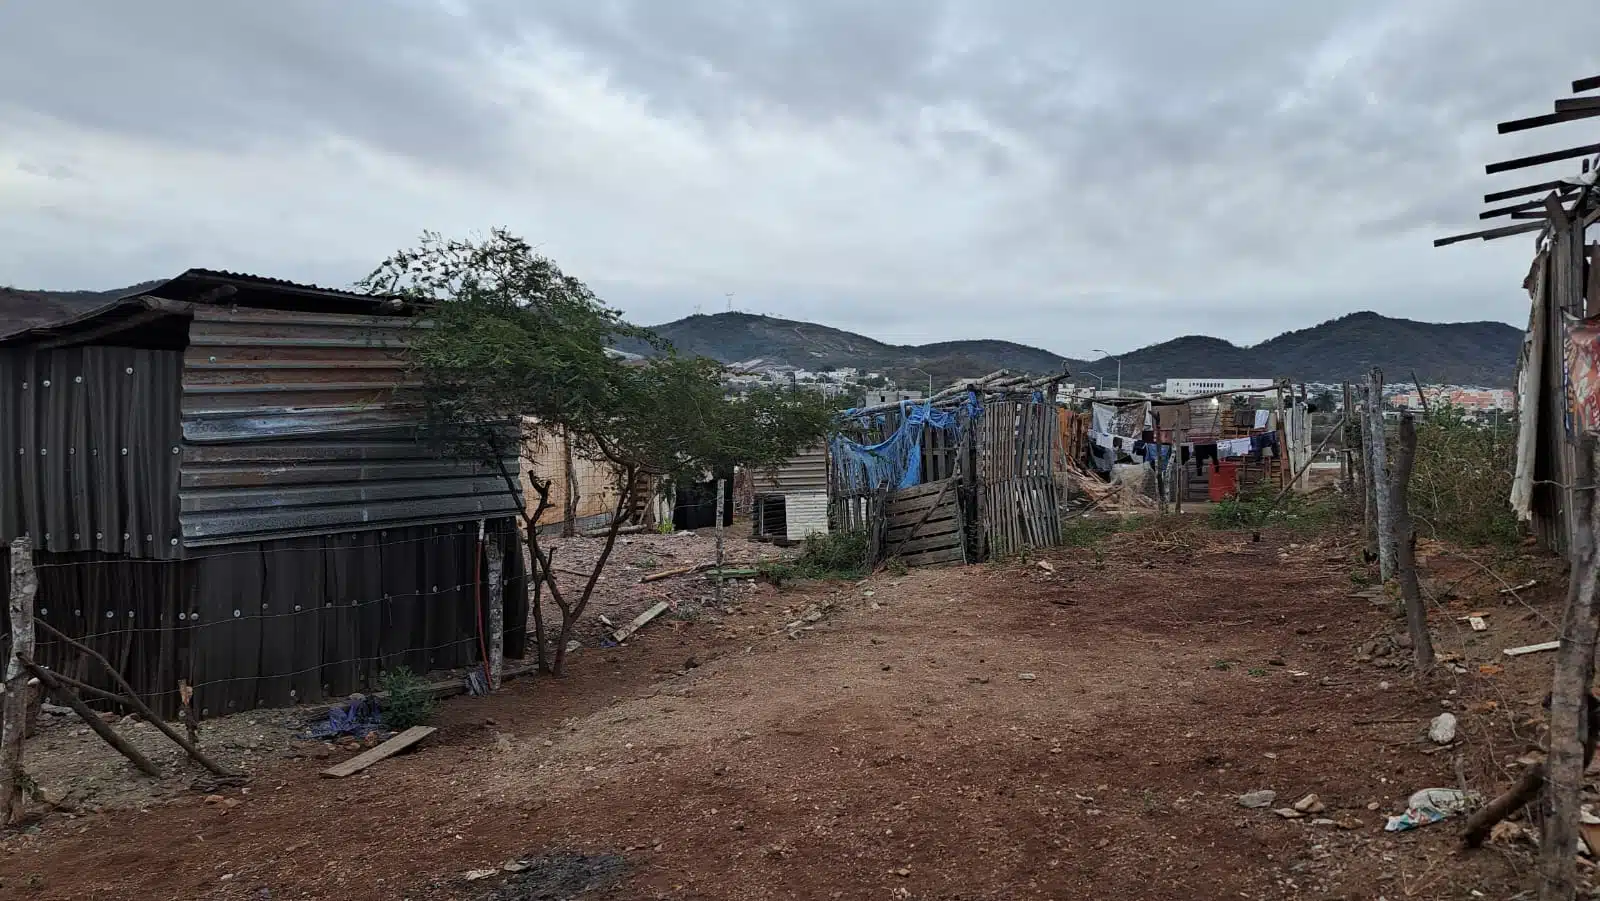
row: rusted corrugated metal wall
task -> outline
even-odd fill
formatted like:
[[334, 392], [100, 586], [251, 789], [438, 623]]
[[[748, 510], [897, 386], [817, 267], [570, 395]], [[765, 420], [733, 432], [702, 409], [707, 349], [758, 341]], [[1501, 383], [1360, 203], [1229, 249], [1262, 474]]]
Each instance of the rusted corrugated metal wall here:
[[[177, 710], [179, 679], [195, 686], [195, 708], [204, 716], [308, 702], [373, 689], [381, 671], [403, 665], [419, 673], [478, 664], [489, 602], [485, 556], [478, 554], [475, 522], [248, 543], [207, 549], [184, 561], [133, 560], [103, 553], [35, 553], [39, 582], [35, 615], [105, 655], [152, 707], [169, 716]], [[521, 554], [508, 550], [504, 557], [505, 656], [518, 659], [526, 653], [527, 589]], [[108, 690], [116, 689], [106, 672], [67, 647], [40, 634], [35, 655], [42, 664]], [[508, 549], [516, 547], [514, 523], [500, 519], [491, 530]], [[8, 591], [7, 551], [0, 546], [0, 598]], [[0, 651], [9, 639], [9, 623], [0, 604]]]
[[41, 550], [54, 552], [95, 551], [167, 560], [182, 554], [177, 508], [177, 486], [182, 438], [179, 422], [181, 353], [118, 347], [77, 347], [38, 351], [28, 348], [0, 349], [0, 544], [28, 532]]
[[[196, 306], [182, 377], [182, 432], [185, 440], [179, 493], [184, 546], [201, 547], [270, 538], [313, 535], [350, 529], [446, 522], [514, 513], [519, 503], [495, 466], [446, 458], [419, 438], [423, 415], [415, 382], [408, 376], [404, 348], [413, 321], [405, 317], [364, 316]], [[519, 468], [515, 454], [504, 461], [515, 485]]]

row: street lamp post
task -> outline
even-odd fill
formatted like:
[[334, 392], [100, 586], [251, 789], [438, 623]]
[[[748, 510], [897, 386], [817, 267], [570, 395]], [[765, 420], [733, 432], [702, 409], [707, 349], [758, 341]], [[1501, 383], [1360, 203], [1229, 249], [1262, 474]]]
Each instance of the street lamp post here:
[[1119, 357], [1113, 357], [1109, 352], [1102, 349], [1092, 349], [1092, 352], [1100, 353], [1106, 357], [1115, 359], [1117, 362], [1116, 393], [1120, 399], [1122, 387], [1122, 362]]
[[1097, 380], [1098, 388], [1098, 392], [1103, 392], [1103, 388], [1104, 378], [1092, 372], [1086, 371], [1081, 371], [1081, 374], [1087, 376], [1095, 378]]
[[933, 376], [925, 370], [915, 367], [911, 367], [909, 371], [915, 371], [927, 376], [928, 384], [927, 393], [925, 399], [931, 399], [934, 393], [933, 388]]

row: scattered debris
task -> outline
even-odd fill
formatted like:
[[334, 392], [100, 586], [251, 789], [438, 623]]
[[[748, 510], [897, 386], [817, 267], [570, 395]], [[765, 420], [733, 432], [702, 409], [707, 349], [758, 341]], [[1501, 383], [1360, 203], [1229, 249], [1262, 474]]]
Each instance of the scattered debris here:
[[1455, 739], [1457, 724], [1456, 718], [1452, 713], [1444, 712], [1434, 718], [1428, 730], [1428, 739], [1441, 746], [1451, 744]]
[[1560, 644], [1559, 639], [1538, 644], [1505, 649], [1502, 653], [1508, 657], [1515, 657], [1529, 654], [1557, 650]]
[[463, 877], [469, 881], [478, 881], [496, 875], [498, 871], [493, 869], [475, 869], [464, 872]]
[[1511, 594], [1537, 586], [1539, 584], [1538, 580], [1530, 580], [1522, 584], [1501, 589], [1498, 593], [1502, 594]]
[[1402, 814], [1389, 817], [1384, 831], [1393, 832], [1404, 831], [1444, 820], [1453, 815], [1467, 811], [1478, 804], [1481, 799], [1476, 794], [1448, 788], [1432, 788], [1417, 791], [1409, 798], [1407, 810]]
[[638, 630], [669, 608], [668, 601], [659, 601], [638, 616], [627, 625], [613, 633], [613, 639], [619, 643], [624, 641]]
[[1477, 632], [1487, 631], [1488, 626], [1483, 616], [1469, 616], [1467, 620], [1471, 629]]
[[1273, 810], [1273, 813], [1285, 819], [1299, 819], [1305, 815], [1301, 812], [1292, 808], [1279, 808]]
[[1037, 677], [1035, 673], [1028, 672], [1019, 673], [1017, 678], [1022, 681], [1030, 682], [1035, 681]]
[[1272, 790], [1256, 790], [1238, 796], [1238, 803], [1241, 807], [1256, 809], [1269, 807], [1276, 799], [1276, 793]]
[[1036, 565], [1047, 572], [1051, 573], [1055, 573], [1055, 567], [1047, 561], [1039, 560]]
[[342, 778], [352, 775], [413, 746], [437, 731], [435, 727], [427, 726], [414, 726], [379, 745], [364, 752], [349, 760], [323, 771], [323, 775], [334, 778]]

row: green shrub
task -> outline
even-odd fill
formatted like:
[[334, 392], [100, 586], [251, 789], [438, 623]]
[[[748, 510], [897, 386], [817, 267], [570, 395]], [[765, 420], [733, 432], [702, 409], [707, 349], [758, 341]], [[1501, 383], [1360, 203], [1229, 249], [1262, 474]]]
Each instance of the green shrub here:
[[387, 698], [381, 706], [381, 714], [386, 727], [398, 731], [424, 724], [431, 718], [436, 709], [436, 702], [426, 682], [406, 667], [397, 667], [384, 672], [380, 678], [380, 685]]
[[799, 579], [831, 579], [852, 580], [864, 577], [869, 572], [868, 543], [866, 532], [837, 532], [824, 535], [812, 535], [806, 539], [801, 554], [793, 560], [764, 563], [759, 568], [763, 577], [777, 585]]
[[1417, 450], [1409, 496], [1418, 535], [1448, 539], [1470, 545], [1513, 545], [1521, 539], [1523, 531], [1508, 503], [1515, 462], [1515, 430], [1510, 418], [1483, 423], [1467, 419], [1460, 408], [1442, 404], [1433, 408], [1430, 415], [1417, 420]]

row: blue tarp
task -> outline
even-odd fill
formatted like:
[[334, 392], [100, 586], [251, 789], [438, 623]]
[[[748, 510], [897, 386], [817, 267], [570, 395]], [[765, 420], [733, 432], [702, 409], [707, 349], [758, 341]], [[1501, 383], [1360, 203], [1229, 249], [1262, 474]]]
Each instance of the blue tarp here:
[[[958, 439], [967, 423], [981, 415], [982, 406], [975, 393], [969, 393], [968, 401], [957, 411], [935, 411], [927, 401], [919, 406], [907, 402], [902, 408], [905, 417], [894, 433], [879, 444], [864, 445], [837, 434], [832, 440], [830, 450], [839, 487], [847, 493], [857, 493], [887, 488], [908, 488], [921, 483], [921, 444], [924, 424], [939, 429]], [[859, 419], [865, 424], [866, 418], [852, 410], [846, 410], [843, 417]]]

